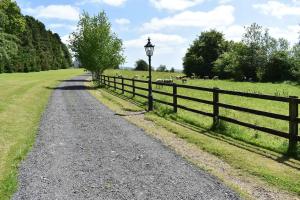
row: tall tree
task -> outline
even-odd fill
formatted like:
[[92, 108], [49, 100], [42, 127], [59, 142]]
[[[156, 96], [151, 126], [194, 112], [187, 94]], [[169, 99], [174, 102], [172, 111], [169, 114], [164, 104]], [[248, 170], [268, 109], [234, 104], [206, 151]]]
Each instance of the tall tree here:
[[194, 73], [194, 74], [204, 76], [212, 76], [213, 74], [212, 68], [214, 63], [222, 53], [226, 51], [227, 47], [227, 43], [224, 38], [223, 34], [215, 30], [210, 30], [212, 31], [202, 32], [201, 34], [193, 43], [188, 49], [186, 54], [183, 59], [184, 73], [190, 76]]
[[214, 71], [219, 74], [221, 78], [233, 78], [237, 80], [244, 80], [244, 78], [261, 81], [278, 81], [287, 80], [292, 78], [292, 72], [294, 69], [294, 65], [289, 54], [289, 44], [287, 40], [280, 38], [277, 40], [270, 35], [268, 29], [264, 29], [255, 23], [250, 26], [245, 28], [245, 33], [243, 36], [241, 43], [235, 43], [230, 45], [229, 51], [222, 54], [214, 64]]
[[136, 61], [135, 65], [135, 69], [133, 70], [140, 71], [146, 71], [150, 68], [149, 67], [146, 61], [142, 59], [140, 59]]
[[28, 16], [23, 16], [20, 11], [20, 10], [15, 1], [9, 0], [0, 0], [0, 72], [24, 72], [45, 70], [52, 69], [68, 68], [68, 67], [72, 66], [70, 53], [65, 45], [61, 42], [60, 37], [56, 34], [54, 34], [50, 31], [46, 30], [45, 25], [32, 17]]
[[161, 72], [167, 72], [168, 70], [166, 66], [167, 65], [160, 65], [156, 70], [156, 71]]
[[0, 28], [2, 28], [4, 32], [17, 35], [21, 33], [25, 30], [26, 22], [21, 14], [21, 11], [16, 2], [11, 0], [1, 0], [0, 3], [0, 11], [1, 9], [0, 15], [0, 19], [2, 18], [1, 22], [5, 17], [5, 23], [1, 24], [0, 23]]
[[109, 68], [114, 68], [125, 62], [123, 54], [122, 42], [111, 29], [111, 25], [104, 11], [102, 11], [97, 15], [91, 17], [86, 11], [81, 15], [79, 22], [77, 26], [77, 31], [73, 32], [70, 41], [71, 45], [70, 46], [74, 53], [76, 58], [82, 65], [86, 69], [95, 73], [95, 78], [99, 80], [99, 75], [103, 73], [103, 71]]

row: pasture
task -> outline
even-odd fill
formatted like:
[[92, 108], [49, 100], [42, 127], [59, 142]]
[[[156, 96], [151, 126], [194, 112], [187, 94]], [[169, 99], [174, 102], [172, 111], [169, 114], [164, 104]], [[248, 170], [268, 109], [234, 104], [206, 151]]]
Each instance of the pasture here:
[[52, 90], [47, 88], [55, 87], [61, 81], [83, 73], [83, 70], [77, 69], [69, 69], [63, 70], [29, 73], [4, 74], [0, 74], [0, 199], [9, 199], [11, 194], [15, 191], [17, 184], [17, 169], [20, 162], [33, 145], [36, 134], [41, 116], [45, 108]]
[[[221, 89], [227, 90], [270, 95], [286, 97], [291, 96], [300, 96], [300, 86], [283, 83], [278, 84], [268, 83], [234, 82], [233, 81], [215, 80], [189, 79], [185, 84], [210, 88], [217, 87]], [[217, 132], [220, 134], [251, 144], [271, 150], [276, 152], [286, 154], [288, 146], [288, 140], [286, 139], [228, 123], [222, 122]], [[288, 103], [278, 102], [266, 100], [226, 95], [220, 95], [220, 102], [222, 103], [274, 113], [288, 115], [289, 113]], [[155, 112], [159, 115], [172, 120], [189, 124], [200, 128], [210, 129], [212, 125], [212, 118], [193, 113], [179, 109], [175, 115], [170, 107], [155, 102]], [[274, 129], [284, 132], [288, 132], [288, 122], [256, 115], [220, 108], [220, 115], [233, 118], [243, 122], [247, 122], [256, 125]], [[148, 72], [121, 70], [109, 70], [104, 73], [111, 76], [121, 75], [127, 78], [132, 78], [136, 77], [140, 80], [147, 80], [147, 76]], [[178, 94], [206, 100], [212, 100], [212, 93], [187, 89], [179, 88]], [[178, 99], [178, 104], [187, 106], [187, 107], [207, 112], [212, 112], [212, 106], [191, 101], [182, 99]], [[174, 83], [182, 84], [182, 80], [176, 80], [175, 76], [183, 76], [179, 73], [153, 72], [153, 81], [160, 79], [174, 79]], [[172, 97], [170, 97], [154, 93], [154, 98], [172, 103]], [[165, 86], [161, 87], [153, 86], [153, 89], [172, 93], [172, 87]], [[137, 96], [133, 99], [146, 108], [147, 100]], [[136, 82], [136, 86], [147, 88], [147, 83], [140, 83]], [[136, 92], [147, 96], [147, 91], [140, 90], [136, 90]], [[132, 84], [131, 81], [124, 80], [124, 84]], [[131, 94], [124, 92], [127, 97], [131, 98]], [[131, 90], [130, 87], [125, 86], [125, 90]], [[299, 144], [298, 146], [298, 157], [299, 155]]]

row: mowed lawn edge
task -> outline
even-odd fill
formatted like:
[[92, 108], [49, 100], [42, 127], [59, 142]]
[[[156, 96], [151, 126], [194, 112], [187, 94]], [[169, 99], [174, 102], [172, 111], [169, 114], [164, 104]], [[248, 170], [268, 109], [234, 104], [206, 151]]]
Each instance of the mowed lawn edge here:
[[27, 154], [33, 146], [38, 129], [41, 117], [47, 105], [52, 92], [52, 88], [58, 85], [62, 81], [84, 73], [82, 69], [67, 69], [63, 70], [58, 70], [42, 72], [7, 74], [0, 74], [0, 200], [4, 200], [9, 199], [17, 188], [17, 183], [18, 167], [21, 161], [25, 158]]

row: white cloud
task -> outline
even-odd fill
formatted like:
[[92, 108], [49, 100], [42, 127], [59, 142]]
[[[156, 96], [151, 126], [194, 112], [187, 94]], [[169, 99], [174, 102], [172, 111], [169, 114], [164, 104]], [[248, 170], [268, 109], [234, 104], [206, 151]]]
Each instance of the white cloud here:
[[291, 44], [294, 44], [298, 42], [299, 40], [298, 41], [299, 36], [300, 26], [296, 25], [290, 25], [285, 28], [284, 29], [276, 27], [269, 27], [269, 29], [270, 35], [278, 39], [279, 38], [284, 38], [288, 40]]
[[150, 0], [150, 1], [154, 6], [155, 7], [160, 10], [164, 9], [165, 10], [176, 11], [180, 10], [184, 10], [188, 8], [192, 7], [203, 2], [205, 0]]
[[47, 26], [51, 29], [66, 29], [72, 31], [73, 31], [77, 28], [76, 27], [75, 25], [63, 24], [59, 23], [57, 24], [50, 24]]
[[[299, 41], [298, 37], [299, 37], [300, 26], [296, 25], [289, 25], [283, 28], [275, 27], [267, 27], [271, 36], [277, 39], [282, 38], [284, 38], [288, 40], [290, 44], [294, 44], [298, 42]], [[225, 27], [218, 29], [218, 30], [223, 32], [225, 36], [226, 39], [236, 41], [241, 41], [242, 37], [245, 32], [245, 28], [243, 26], [237, 25], [230, 25], [232, 26]]]
[[136, 60], [140, 58], [147, 59], [147, 57], [144, 50], [144, 46], [147, 42], [147, 38], [150, 37], [152, 42], [155, 46], [154, 56], [152, 60], [154, 65], [152, 66], [157, 67], [161, 64], [167, 64], [168, 68], [173, 67], [179, 69], [181, 68], [182, 58], [188, 46], [188, 40], [179, 35], [173, 34], [151, 33], [149, 34], [145, 34], [135, 39], [124, 41], [125, 50], [125, 54], [127, 58], [127, 62], [124, 66], [132, 67]]
[[120, 25], [126, 25], [130, 24], [130, 20], [125, 18], [118, 18], [120, 19], [116, 19], [115, 22]]
[[[260, 10], [263, 14], [268, 15], [274, 16], [280, 18], [290, 15], [291, 16], [300, 16], [300, 7], [296, 5], [290, 5], [282, 3], [278, 1], [268, 1], [267, 3], [261, 4], [255, 4], [252, 6], [256, 9]], [[299, 1], [294, 0], [293, 2], [296, 4], [297, 2], [299, 5]]]
[[29, 14], [33, 15], [38, 18], [44, 18], [49, 19], [51, 18], [56, 19], [69, 20], [74, 21], [78, 20], [79, 16], [79, 9], [70, 5], [50, 5], [46, 6], [39, 6], [35, 8], [25, 8], [24, 11]]
[[175, 49], [181, 48], [181, 47], [186, 45], [187, 40], [179, 35], [171, 34], [153, 33], [149, 33], [151, 34], [145, 34], [136, 39], [124, 41], [124, 45], [126, 49], [131, 48], [139, 49], [143, 49], [145, 44], [147, 43], [148, 36], [149, 37], [150, 37], [152, 42], [156, 47], [156, 54], [159, 55], [168, 54], [178, 50]]
[[293, 3], [297, 5], [300, 5], [300, 0], [293, 0]]
[[219, 0], [219, 4], [227, 4], [232, 2], [234, 0]]
[[71, 35], [65, 35], [61, 37], [61, 41], [65, 44], [68, 45], [69, 43], [69, 36]]
[[136, 39], [124, 41], [124, 44], [126, 48], [133, 48], [131, 47], [138, 48], [143, 48], [144, 46], [147, 42], [148, 37], [150, 37], [153, 42], [154, 43], [159, 44], [159, 48], [167, 48], [183, 44], [186, 42], [186, 39], [178, 35], [172, 34], [153, 33], [149, 33], [151, 34], [145, 34]]
[[83, 0], [77, 3], [79, 5], [83, 5], [89, 3], [103, 3], [107, 4], [111, 6], [120, 6], [124, 4], [127, 0]]
[[223, 27], [219, 29], [218, 30], [222, 32], [223, 32], [223, 35], [224, 33], [226, 39], [228, 40], [232, 40], [236, 42], [241, 41], [242, 36], [245, 31], [244, 27], [239, 25], [232, 25], [227, 27]]
[[231, 25], [235, 21], [234, 12], [234, 7], [229, 5], [222, 5], [214, 9], [214, 10], [206, 12], [196, 11], [197, 12], [189, 11], [185, 11], [175, 15], [171, 17], [161, 18], [162, 19], [157, 18], [153, 18], [150, 22], [146, 23], [142, 26], [142, 31], [154, 30], [158, 30], [166, 28], [175, 27], [186, 27], [203, 28], [205, 29]]

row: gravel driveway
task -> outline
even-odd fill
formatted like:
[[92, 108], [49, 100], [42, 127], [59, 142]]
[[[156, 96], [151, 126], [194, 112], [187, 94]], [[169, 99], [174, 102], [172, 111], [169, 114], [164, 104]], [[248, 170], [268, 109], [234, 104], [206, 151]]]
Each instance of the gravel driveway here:
[[135, 199], [139, 200], [146, 199], [214, 199], [218, 200], [227, 199], [239, 199], [238, 195], [233, 192], [212, 176], [192, 165], [156, 140], [147, 135], [144, 131], [128, 122], [97, 101], [83, 86], [87, 75], [63, 82], [53, 93], [42, 119], [38, 135], [34, 147], [20, 167], [19, 188], [12, 199], [61, 199], [65, 200], [88, 199]]

